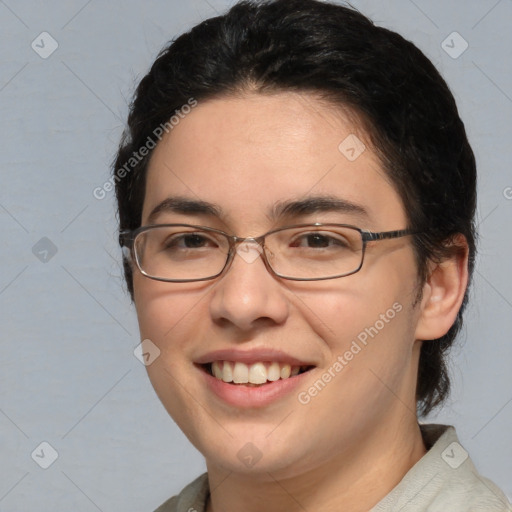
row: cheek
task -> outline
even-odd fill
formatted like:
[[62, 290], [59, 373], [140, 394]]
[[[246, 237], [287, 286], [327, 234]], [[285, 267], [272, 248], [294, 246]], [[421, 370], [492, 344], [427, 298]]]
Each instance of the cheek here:
[[399, 317], [405, 306], [406, 296], [401, 292], [400, 287], [395, 287], [390, 283], [381, 289], [377, 288], [374, 284], [366, 287], [364, 282], [356, 282], [358, 275], [344, 278], [345, 282], [339, 282], [338, 288], [329, 287], [298, 291], [296, 293], [300, 299], [297, 303], [301, 315], [307, 323], [326, 344], [333, 351], [347, 350], [352, 340], [359, 339], [362, 343], [373, 336], [379, 336], [388, 332]]
[[193, 387], [194, 383], [192, 375], [193, 368], [190, 361], [190, 352], [193, 346], [190, 339], [194, 336], [201, 336], [201, 327], [198, 322], [199, 317], [203, 318], [206, 301], [205, 290], [189, 290], [185, 294], [182, 285], [163, 283], [140, 276], [134, 280], [134, 298], [139, 325], [141, 340], [148, 339], [157, 346], [160, 352], [158, 356], [146, 369], [151, 383], [162, 404], [183, 430], [190, 429], [189, 421], [191, 416], [189, 394], [183, 390], [188, 389], [194, 394]]
[[179, 345], [186, 338], [185, 334], [198, 315], [205, 313], [200, 311], [205, 308], [206, 296], [208, 292], [203, 289], [204, 285], [197, 285], [193, 287], [191, 283], [183, 284], [158, 282], [139, 275], [134, 280], [134, 298], [141, 337], [150, 339], [162, 349]]
[[300, 298], [305, 307], [301, 307], [301, 314], [307, 323], [324, 342], [325, 356], [325, 368], [330, 368], [340, 386], [337, 397], [333, 396], [333, 400], [347, 400], [347, 394], [353, 397], [375, 396], [375, 389], [383, 386], [378, 377], [393, 386], [399, 386], [399, 381], [410, 371], [416, 315], [411, 306], [415, 296], [415, 278], [414, 267], [408, 257], [401, 262], [376, 272], [377, 266], [368, 265], [366, 271], [340, 279], [336, 288], [318, 284], [313, 288], [300, 291]]
[[[402, 397], [402, 388], [410, 389], [413, 384], [413, 327], [414, 314], [410, 307], [391, 298], [379, 299], [379, 305], [363, 308], [365, 298], [347, 294], [346, 300], [324, 301], [322, 311], [325, 324], [329, 323], [329, 329], [323, 328], [322, 335], [328, 350], [325, 365], [315, 381], [309, 383], [309, 388], [303, 389], [302, 403], [308, 401], [314, 416], [323, 417], [328, 413], [333, 430], [347, 428], [346, 411], [350, 411], [350, 424], [361, 425], [371, 423], [371, 418], [380, 417], [396, 405], [397, 397]], [[342, 410], [343, 414], [333, 413]]]

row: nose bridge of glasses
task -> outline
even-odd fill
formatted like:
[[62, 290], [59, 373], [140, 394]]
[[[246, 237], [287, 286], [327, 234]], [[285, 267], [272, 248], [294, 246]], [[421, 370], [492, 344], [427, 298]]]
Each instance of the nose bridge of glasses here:
[[236, 254], [248, 263], [252, 263], [263, 253], [262, 242], [262, 237], [236, 237], [234, 241], [236, 248]]
[[264, 237], [263, 236], [253, 237], [244, 237], [232, 236], [234, 243], [238, 245], [244, 243], [248, 243], [261, 244], [261, 241], [262, 243]]

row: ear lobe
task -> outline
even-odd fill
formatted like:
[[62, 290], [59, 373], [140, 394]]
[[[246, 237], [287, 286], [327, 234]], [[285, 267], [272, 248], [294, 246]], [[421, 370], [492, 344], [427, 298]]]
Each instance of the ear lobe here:
[[454, 323], [464, 298], [468, 282], [468, 257], [469, 251], [466, 239], [463, 235], [458, 235], [452, 240], [453, 254], [439, 263], [431, 263], [428, 277], [423, 287], [423, 293], [418, 321], [415, 334], [415, 340], [432, 340], [437, 339], [445, 335]]

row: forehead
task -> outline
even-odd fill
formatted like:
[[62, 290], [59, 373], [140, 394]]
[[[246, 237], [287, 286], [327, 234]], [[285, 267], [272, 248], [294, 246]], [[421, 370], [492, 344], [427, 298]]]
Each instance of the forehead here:
[[180, 197], [203, 201], [219, 207], [217, 212], [225, 223], [261, 226], [278, 205], [291, 200], [302, 200], [314, 196], [326, 196], [359, 206], [367, 213], [369, 228], [375, 228], [390, 222], [405, 222], [402, 203], [361, 129], [342, 109], [329, 105], [312, 95], [287, 92], [269, 95], [253, 94], [222, 98], [201, 102], [176, 125], [155, 148], [147, 171], [143, 218], [143, 224], [158, 204], [170, 197]]

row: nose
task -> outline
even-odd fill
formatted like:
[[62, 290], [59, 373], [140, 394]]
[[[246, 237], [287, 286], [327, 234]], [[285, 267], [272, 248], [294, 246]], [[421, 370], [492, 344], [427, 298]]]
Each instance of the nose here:
[[213, 320], [217, 323], [230, 324], [241, 330], [248, 331], [264, 324], [272, 325], [281, 324], [285, 321], [289, 313], [289, 304], [282, 283], [267, 270], [263, 258], [262, 249], [258, 242], [247, 240], [238, 245], [229, 269], [219, 278], [220, 280], [213, 289], [210, 301], [210, 313]]

